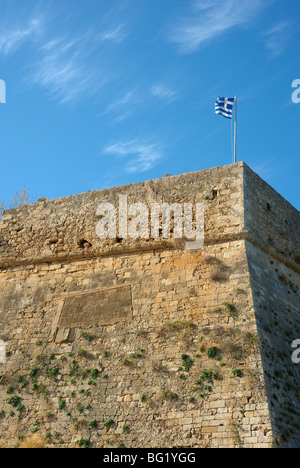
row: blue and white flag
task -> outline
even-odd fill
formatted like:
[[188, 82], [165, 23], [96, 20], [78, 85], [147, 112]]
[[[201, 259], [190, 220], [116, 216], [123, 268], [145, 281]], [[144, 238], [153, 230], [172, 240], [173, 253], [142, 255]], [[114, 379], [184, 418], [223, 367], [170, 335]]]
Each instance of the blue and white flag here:
[[233, 107], [235, 99], [234, 98], [220, 97], [216, 100], [215, 107], [215, 112], [216, 114], [220, 114], [229, 119], [232, 119]]

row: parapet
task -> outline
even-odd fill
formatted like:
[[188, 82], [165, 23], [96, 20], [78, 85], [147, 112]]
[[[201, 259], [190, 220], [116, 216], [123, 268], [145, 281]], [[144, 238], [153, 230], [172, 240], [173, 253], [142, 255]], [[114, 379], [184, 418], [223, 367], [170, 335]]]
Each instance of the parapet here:
[[198, 203], [204, 203], [205, 244], [212, 243], [228, 239], [244, 238], [259, 245], [273, 254], [279, 256], [295, 269], [300, 268], [300, 213], [255, 173], [243, 161], [233, 165], [225, 166], [158, 179], [51, 200], [43, 200], [37, 203], [4, 212], [0, 225], [0, 267], [21, 264], [51, 262], [58, 260], [104, 255], [113, 252], [123, 252], [136, 249], [149, 250], [166, 246], [180, 248], [180, 242], [175, 242], [170, 233], [170, 240], [146, 238], [133, 239], [120, 236], [117, 229], [115, 238], [100, 239], [97, 235], [96, 229], [99, 218], [97, 211], [98, 204], [111, 203], [116, 207], [116, 225], [119, 226], [119, 196], [127, 196], [128, 205], [143, 203], [149, 207], [155, 203], [180, 204], [189, 203], [194, 205]]

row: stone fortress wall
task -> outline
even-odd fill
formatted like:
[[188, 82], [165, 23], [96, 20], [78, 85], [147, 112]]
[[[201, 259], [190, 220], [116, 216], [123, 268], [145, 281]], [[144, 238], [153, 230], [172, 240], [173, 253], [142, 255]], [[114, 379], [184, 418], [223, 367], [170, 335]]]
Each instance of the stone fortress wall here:
[[[228, 447], [263, 448], [300, 446], [299, 426], [300, 422], [299, 368], [292, 360], [292, 342], [300, 337], [300, 214], [243, 162], [236, 164], [48, 201], [43, 199], [37, 203], [5, 212], [0, 223], [0, 344], [5, 347], [5, 356], [0, 363], [0, 446], [16, 446], [25, 437], [36, 434], [44, 438], [46, 447], [161, 447], [222, 448]], [[108, 202], [118, 206], [118, 195], [127, 195], [129, 203], [204, 203], [205, 239], [202, 249], [187, 250], [183, 239], [126, 239], [118, 236], [114, 239], [99, 239], [96, 232], [98, 204]]]

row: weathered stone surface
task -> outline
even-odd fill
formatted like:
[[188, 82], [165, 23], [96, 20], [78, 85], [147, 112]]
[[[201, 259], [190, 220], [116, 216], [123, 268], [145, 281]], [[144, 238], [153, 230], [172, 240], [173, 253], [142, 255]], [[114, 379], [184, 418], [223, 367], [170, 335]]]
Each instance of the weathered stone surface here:
[[67, 296], [64, 300], [58, 323], [58, 328], [94, 325], [106, 325], [132, 319], [132, 310], [131, 285], [127, 286], [121, 286], [114, 288], [110, 288], [97, 291], [82, 293], [78, 293]]
[[[5, 343], [6, 356], [0, 364], [0, 444], [13, 447], [21, 437], [36, 432], [45, 438], [45, 445], [51, 447], [74, 447], [79, 439], [88, 439], [93, 447], [210, 447], [300, 447], [299, 370], [291, 360], [293, 340], [300, 339], [299, 301], [300, 281], [300, 214], [243, 163], [233, 165], [44, 202], [5, 212], [0, 223], [0, 342]], [[129, 202], [205, 203], [205, 243], [200, 250], [185, 250], [180, 239], [98, 239], [96, 233], [97, 207], [100, 202], [117, 203], [119, 194], [126, 194]]]

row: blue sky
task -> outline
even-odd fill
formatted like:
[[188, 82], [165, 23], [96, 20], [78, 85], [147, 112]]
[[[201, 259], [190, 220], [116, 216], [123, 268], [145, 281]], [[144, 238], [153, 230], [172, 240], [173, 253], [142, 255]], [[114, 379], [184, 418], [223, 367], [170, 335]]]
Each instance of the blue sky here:
[[300, 41], [300, 2], [296, 0], [57, 0], [0, 0], [0, 78], [6, 82], [6, 104], [0, 104], [0, 147], [1, 169], [0, 199], [9, 203], [16, 189], [26, 186], [34, 201], [40, 197], [54, 198], [161, 177], [168, 173], [173, 175], [232, 163], [231, 121], [213, 112], [217, 96], [238, 97], [238, 160], [242, 160], [300, 210], [300, 168], [299, 145], [300, 104], [292, 103], [292, 82], [300, 77], [299, 45]]

